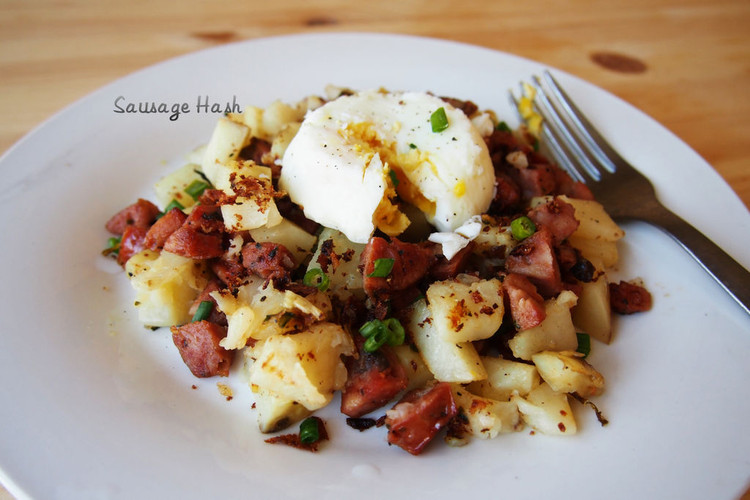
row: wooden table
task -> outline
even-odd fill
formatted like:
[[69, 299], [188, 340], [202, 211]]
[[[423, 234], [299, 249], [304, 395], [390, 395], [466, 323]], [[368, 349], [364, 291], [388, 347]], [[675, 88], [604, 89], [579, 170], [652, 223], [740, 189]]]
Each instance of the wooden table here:
[[[522, 2], [495, 0], [452, 2], [445, 0], [387, 0], [380, 2], [349, 0], [292, 0], [271, 2], [256, 0], [185, 1], [173, 4], [161, 0], [130, 2], [71, 0], [64, 2], [48, 0], [0, 0], [0, 152], [4, 152], [27, 132], [66, 105], [109, 82], [145, 66], [196, 50], [238, 40], [300, 32], [359, 31], [404, 33], [445, 38], [511, 52], [568, 71], [615, 94], [661, 122], [705, 158], [740, 196], [746, 206], [750, 206], [750, 157], [746, 148], [750, 132], [750, 1], [744, 0], [530, 0]], [[0, 500], [13, 497], [0, 490]]]

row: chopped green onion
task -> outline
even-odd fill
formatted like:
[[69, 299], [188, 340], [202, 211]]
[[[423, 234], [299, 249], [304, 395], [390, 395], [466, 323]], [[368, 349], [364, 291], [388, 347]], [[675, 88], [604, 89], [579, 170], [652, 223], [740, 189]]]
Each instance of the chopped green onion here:
[[365, 351], [371, 353], [377, 351], [381, 347], [388, 341], [389, 337], [389, 332], [384, 326], [376, 329], [373, 334], [369, 336], [365, 342], [363, 347]]
[[444, 108], [440, 107], [434, 112], [432, 114], [430, 118], [431, 127], [433, 132], [441, 132], [447, 129], [449, 125], [448, 119]]
[[583, 333], [576, 333], [577, 338], [578, 342], [577, 352], [578, 352], [584, 355], [584, 358], [590, 354], [591, 348], [591, 344], [590, 335]]
[[197, 169], [193, 169], [194, 174], [195, 173], [199, 176], [210, 186], [210, 182], [209, 180], [201, 170]]
[[160, 215], [162, 216], [166, 214], [171, 210], [174, 208], [177, 208], [184, 211], [184, 207], [178, 200], [174, 199], [165, 207], [165, 208], [162, 214]]
[[405, 331], [403, 327], [396, 318], [389, 318], [384, 321], [377, 319], [366, 322], [359, 330], [360, 334], [367, 339], [363, 345], [365, 352], [374, 352], [382, 346], [386, 344], [393, 346], [404, 344], [405, 338]]
[[362, 325], [359, 330], [360, 334], [366, 338], [368, 338], [381, 328], [382, 324], [381, 320], [372, 320]]
[[418, 148], [416, 144], [412, 143], [409, 144], [410, 149], [416, 149]]
[[398, 186], [400, 181], [399, 180], [395, 171], [393, 170], [389, 170], [389, 176], [391, 180], [392, 184], [394, 188]]
[[314, 417], [309, 417], [301, 422], [300, 427], [300, 433], [299, 431], [300, 441], [304, 444], [311, 444], [316, 442], [320, 439], [318, 419]]
[[194, 200], [198, 200], [198, 199], [209, 186], [209, 184], [201, 180], [195, 179], [190, 185], [185, 188], [185, 192], [191, 196]]
[[196, 322], [200, 321], [205, 320], [209, 317], [213, 309], [214, 303], [209, 300], [207, 301], [202, 301], [199, 305], [192, 319], [192, 322]]
[[289, 312], [285, 312], [278, 321], [278, 325], [283, 328], [289, 323], [289, 321], [295, 317], [295, 315]]
[[319, 291], [323, 291], [327, 290], [330, 282], [328, 276], [319, 268], [312, 268], [306, 272], [303, 278], [303, 283], [308, 286], [312, 286], [317, 287]]
[[388, 345], [394, 346], [403, 344], [405, 339], [405, 331], [403, 327], [400, 323], [398, 319], [394, 318], [389, 318], [384, 322], [389, 334], [387, 341]]
[[111, 254], [118, 255], [119, 253], [121, 241], [121, 237], [110, 237], [107, 242], [107, 246], [101, 253], [106, 256]]
[[504, 132], [511, 132], [511, 128], [508, 126], [506, 122], [502, 121], [496, 125], [495, 130], [501, 131]]
[[536, 226], [530, 218], [526, 216], [520, 216], [512, 221], [510, 226], [512, 235], [517, 241], [521, 241], [532, 235], [536, 232]]
[[375, 319], [365, 323], [361, 326], [359, 330], [360, 334], [367, 338], [371, 336], [380, 329], [384, 328], [382, 321]]
[[394, 265], [394, 258], [380, 258], [375, 260], [374, 265], [374, 269], [372, 273], [367, 275], [367, 277], [385, 278], [390, 275]]

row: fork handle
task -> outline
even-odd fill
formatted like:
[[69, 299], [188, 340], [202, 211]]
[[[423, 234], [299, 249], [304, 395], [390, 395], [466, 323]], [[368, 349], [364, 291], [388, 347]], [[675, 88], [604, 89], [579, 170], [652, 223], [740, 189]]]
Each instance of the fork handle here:
[[666, 208], [662, 206], [663, 210], [654, 215], [652, 221], [672, 236], [738, 303], [746, 313], [750, 314], [750, 272], [711, 240], [684, 220]]

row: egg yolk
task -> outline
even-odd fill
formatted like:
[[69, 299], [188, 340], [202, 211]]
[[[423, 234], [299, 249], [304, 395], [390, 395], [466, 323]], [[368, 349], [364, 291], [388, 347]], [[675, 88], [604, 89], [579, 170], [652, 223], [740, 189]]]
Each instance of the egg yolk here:
[[[348, 125], [339, 131], [343, 138], [369, 163], [376, 153], [384, 164], [383, 178], [387, 185], [384, 196], [375, 211], [373, 221], [376, 227], [389, 236], [398, 236], [411, 224], [409, 218], [399, 210], [397, 198], [416, 207], [429, 216], [435, 215], [436, 203], [424, 197], [419, 188], [410, 181], [406, 172], [411, 172], [419, 168], [428, 168], [437, 176], [436, 168], [431, 163], [427, 154], [415, 148], [405, 153], [397, 153], [395, 143], [383, 140], [371, 122], [360, 122]], [[460, 197], [465, 191], [465, 185], [461, 180], [455, 187], [454, 193]], [[394, 124], [395, 129], [400, 124]]]

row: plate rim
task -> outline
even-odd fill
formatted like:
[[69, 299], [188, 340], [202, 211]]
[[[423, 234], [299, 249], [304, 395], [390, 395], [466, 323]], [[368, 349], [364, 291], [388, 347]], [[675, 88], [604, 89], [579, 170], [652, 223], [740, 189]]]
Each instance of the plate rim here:
[[[355, 32], [327, 32], [323, 33], [299, 33], [242, 40], [214, 47], [209, 47], [179, 55], [144, 67], [114, 80], [77, 99], [59, 110], [34, 127], [0, 156], [0, 168], [14, 156], [16, 151], [32, 141], [36, 135], [41, 133], [49, 127], [54, 127], [60, 117], [72, 112], [82, 103], [122, 82], [169, 63], [176, 63], [181, 60], [191, 58], [197, 54], [225, 50], [228, 45], [241, 45], [276, 41], [281, 39], [334, 38], [353, 35], [358, 38], [373, 37], [393, 38], [415, 40], [422, 42], [461, 46], [466, 49], [475, 50], [479, 49], [484, 51], [518, 59], [536, 65], [542, 65], [539, 62], [503, 51], [464, 42], [407, 34]], [[719, 181], [740, 201], [737, 195], [720, 175], [694, 150], [671, 131], [642, 111], [615, 95], [562, 70], [550, 67], [556, 74], [563, 74], [568, 78], [577, 80], [580, 85], [592, 87], [598, 91], [605, 93], [608, 99], [612, 99], [640, 114], [663, 132], [669, 134], [705, 164], [711, 174]], [[25, 492], [0, 466], [0, 479], [10, 492], [21, 499], [25, 497]]]

